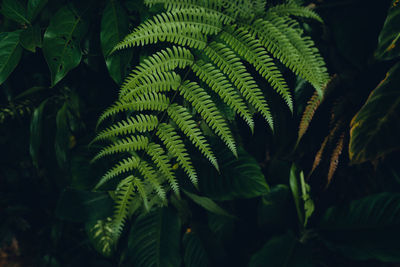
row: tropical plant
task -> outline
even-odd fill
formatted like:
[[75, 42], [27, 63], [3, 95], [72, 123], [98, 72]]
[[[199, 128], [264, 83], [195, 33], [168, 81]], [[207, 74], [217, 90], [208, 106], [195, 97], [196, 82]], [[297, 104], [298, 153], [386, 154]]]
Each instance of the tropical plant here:
[[[218, 171], [219, 163], [206, 137], [207, 132], [219, 137], [236, 157], [237, 145], [223, 107], [227, 107], [244, 120], [252, 132], [254, 128], [253, 114], [260, 113], [273, 131], [273, 117], [263, 91], [258, 84], [256, 75], [263, 77], [270, 87], [282, 97], [289, 109], [293, 112], [293, 102], [290, 90], [279, 68], [278, 61], [311, 84], [320, 98], [328, 79], [325, 64], [311, 39], [305, 36], [298, 22], [290, 16], [311, 18], [321, 21], [320, 17], [309, 9], [292, 3], [266, 7], [266, 1], [178, 1], [146, 0], [147, 5], [164, 4], [166, 11], [142, 23], [114, 47], [113, 51], [130, 47], [147, 45], [165, 41], [172, 44], [144, 59], [122, 83], [118, 100], [99, 117], [98, 125], [102, 124], [105, 120], [122, 112], [126, 112], [127, 118], [112, 125], [99, 133], [94, 141], [111, 141], [110, 145], [106, 146], [94, 157], [93, 162], [108, 155], [121, 154], [125, 156], [103, 176], [95, 188], [98, 188], [113, 178], [122, 177], [115, 191], [116, 208], [111, 225], [118, 237], [138, 195], [147, 211], [152, 205], [164, 205], [169, 189], [179, 197], [179, 185], [182, 179], [175, 172], [176, 166], [181, 167], [194, 186], [198, 187], [198, 175], [189, 153], [185, 139], [189, 140]], [[249, 73], [250, 66], [255, 69], [255, 74]]]
[[[399, 93], [399, 34], [400, 2], [396, 0], [369, 1], [347, 0], [316, 1], [312, 0], [262, 1], [189, 0], [163, 1], [121, 0], [80, 1], [76, 0], [0, 0], [0, 219], [0, 266], [175, 266], [333, 266], [394, 267], [400, 262], [400, 175], [398, 134]], [[120, 144], [130, 146], [135, 140], [142, 150], [131, 150], [105, 157], [102, 149]], [[308, 35], [314, 40], [332, 76], [326, 84], [318, 89], [318, 75], [327, 80], [326, 70]], [[250, 97], [254, 95], [268, 107], [268, 118]], [[214, 58], [218, 53], [229, 57], [230, 66]], [[163, 110], [131, 110], [146, 105]], [[98, 151], [101, 155], [90, 165], [93, 154]], [[164, 58], [183, 56], [171, 63]], [[138, 66], [126, 77], [131, 65]], [[105, 109], [116, 99], [113, 107]]]

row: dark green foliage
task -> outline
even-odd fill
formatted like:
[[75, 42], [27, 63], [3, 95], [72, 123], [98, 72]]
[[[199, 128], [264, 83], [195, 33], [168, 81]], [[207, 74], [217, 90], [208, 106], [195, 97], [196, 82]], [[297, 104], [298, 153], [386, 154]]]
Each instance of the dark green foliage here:
[[399, 0], [368, 1], [356, 0], [307, 1], [255, 0], [103, 0], [95, 1], [1, 0], [0, 6], [0, 266], [192, 266], [329, 266], [395, 267], [400, 261], [399, 237], [400, 177], [398, 139]]
[[398, 252], [398, 241], [400, 233], [397, 229], [400, 224], [400, 208], [399, 204], [400, 198], [400, 194], [383, 193], [373, 195], [357, 200], [353, 201], [347, 205], [343, 206], [329, 208], [324, 215], [319, 225], [321, 234], [326, 240], [328, 246], [348, 257], [360, 260], [375, 259], [386, 262], [397, 262], [400, 260]]
[[387, 72], [386, 76], [372, 92], [364, 105], [351, 121], [350, 143], [349, 148], [350, 158], [353, 163], [360, 163], [369, 160], [373, 160], [382, 157], [391, 152], [400, 148], [400, 143], [397, 137], [400, 133], [400, 126], [397, 120], [400, 109], [400, 92], [397, 88], [397, 85], [400, 84], [400, 63], [398, 63]]
[[311, 258], [311, 251], [302, 245], [296, 238], [292, 232], [289, 232], [283, 235], [277, 236], [272, 238], [258, 251], [253, 255], [249, 263], [249, 267], [276, 266], [283, 266], [287, 267], [292, 266], [313, 266]]
[[181, 261], [180, 254], [180, 232], [181, 224], [176, 212], [171, 209], [163, 208], [139, 216], [131, 228], [128, 240], [125, 264], [146, 267], [159, 267], [163, 266], [170, 267], [179, 266]]

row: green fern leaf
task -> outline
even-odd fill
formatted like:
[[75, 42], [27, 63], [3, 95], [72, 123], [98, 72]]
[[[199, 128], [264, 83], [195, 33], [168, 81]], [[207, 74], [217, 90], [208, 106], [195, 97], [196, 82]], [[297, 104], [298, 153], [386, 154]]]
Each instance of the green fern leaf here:
[[118, 101], [112, 106], [105, 111], [103, 113], [100, 117], [98, 121], [97, 125], [99, 125], [107, 118], [116, 114], [120, 112], [127, 111], [141, 111], [146, 110], [159, 111], [163, 111], [167, 109], [169, 105], [169, 98], [163, 94], [155, 93], [147, 93], [149, 94], [144, 94], [136, 98], [134, 102], [130, 101], [120, 100]]
[[241, 96], [234, 87], [220, 70], [214, 67], [212, 64], [199, 60], [192, 65], [192, 69], [200, 79], [207, 83], [209, 87], [221, 97], [225, 103], [243, 118], [248, 124], [252, 131], [254, 130], [254, 122], [252, 116], [243, 100]]
[[212, 42], [204, 51], [209, 58], [230, 78], [233, 83], [239, 90], [247, 101], [255, 107], [257, 111], [259, 111], [270, 125], [271, 129], [273, 129], [273, 120], [269, 108], [261, 91], [252, 77], [247, 71], [245, 67], [240, 60], [236, 55], [230, 48], [225, 45], [221, 43]]
[[168, 11], [173, 10], [191, 8], [205, 8], [210, 12], [221, 12], [224, 4], [223, 1], [215, 0], [201, 0], [203, 1], [195, 0], [144, 0], [144, 2], [147, 6], [151, 7], [156, 4], [164, 4], [164, 6]]
[[[197, 186], [198, 183], [197, 174], [194, 168], [189, 155], [185, 147], [183, 142], [172, 126], [168, 124], [163, 123], [158, 126], [157, 135], [162, 141], [168, 150], [171, 155], [177, 159], [177, 161], [186, 173], [193, 184]], [[218, 164], [217, 167], [218, 170]]]
[[193, 64], [194, 58], [190, 50], [180, 47], [174, 46], [171, 48], [166, 48], [166, 49], [156, 53], [147, 59], [144, 60], [130, 75], [126, 80], [122, 86], [120, 92], [120, 96], [122, 96], [129, 92], [129, 90], [133, 89], [141, 84], [145, 77], [154, 73], [166, 71], [171, 71], [177, 68], [184, 68], [189, 65]]
[[135, 169], [139, 166], [140, 160], [137, 156], [132, 156], [121, 161], [114, 167], [107, 172], [96, 185], [94, 189], [96, 190], [100, 187], [105, 183], [121, 174], [131, 171]]
[[299, 26], [298, 22], [288, 17], [278, 17], [276, 14], [272, 13], [267, 16], [273, 19], [270, 19], [282, 33], [286, 35], [291, 44], [297, 49], [303, 68], [306, 68], [309, 73], [309, 77], [313, 77], [313, 80], [309, 80], [314, 87], [320, 94], [322, 97], [323, 93], [322, 90], [329, 80], [329, 76], [325, 67], [325, 63], [319, 54], [319, 52], [311, 38], [306, 36], [302, 36], [303, 32]]
[[167, 111], [170, 117], [177, 125], [184, 134], [190, 139], [194, 146], [196, 146], [205, 157], [218, 169], [217, 161], [215, 157], [208, 144], [206, 139], [198, 127], [198, 126], [186, 108], [183, 107], [176, 104], [172, 104]]
[[193, 8], [189, 8], [172, 10], [155, 16], [151, 20], [147, 20], [139, 26], [131, 33], [125, 37], [125, 39], [115, 46], [114, 50], [122, 49], [140, 45], [152, 44], [161, 41], [166, 41], [168, 42], [199, 49], [204, 49], [207, 40], [205, 35], [211, 35], [216, 34], [221, 31], [224, 24], [231, 23], [233, 19], [219, 12], [210, 12], [210, 10], [202, 7], [197, 7]]
[[292, 112], [293, 112], [293, 103], [291, 94], [285, 81], [281, 73], [276, 66], [272, 59], [265, 50], [257, 39], [253, 38], [251, 34], [243, 28], [239, 28], [235, 31], [224, 31], [220, 36], [229, 46], [245, 60], [252, 64], [255, 68], [271, 85], [282, 97]]
[[[317, 52], [316, 48], [312, 48], [313, 43], [311, 43], [309, 39], [302, 38], [299, 32], [293, 28], [288, 21], [293, 21], [288, 18], [277, 17], [274, 13], [270, 13], [267, 20], [261, 19], [257, 19], [251, 26], [245, 25], [245, 29], [249, 31], [254, 36], [258, 36], [260, 41], [263, 45], [273, 56], [277, 58], [286, 66], [298, 75], [311, 83], [321, 96], [323, 95], [322, 89], [329, 77], [326, 72], [326, 69], [321, 70], [314, 67], [315, 62], [319, 62], [319, 58], [316, 57]], [[314, 73], [315, 69], [319, 72], [325, 73], [326, 80], [322, 81], [319, 73]], [[289, 38], [296, 38], [293, 40]]]
[[170, 161], [163, 148], [158, 144], [154, 143], [150, 143], [146, 151], [149, 156], [150, 156], [157, 166], [161, 173], [165, 176], [169, 183], [173, 191], [178, 195], [179, 195], [179, 187], [171, 165]]
[[107, 155], [110, 155], [123, 152], [128, 152], [133, 151], [142, 150], [146, 149], [149, 142], [148, 138], [144, 136], [131, 136], [124, 139], [120, 140], [119, 140], [113, 144], [110, 145], [103, 149], [93, 158], [92, 162], [93, 162]]
[[138, 169], [140, 173], [145, 179], [154, 189], [161, 200], [166, 200], [166, 193], [164, 189], [161, 184], [161, 178], [162, 178], [153, 167], [148, 164], [144, 159], [141, 159]]
[[316, 13], [309, 8], [307, 7], [298, 6], [298, 5], [291, 3], [287, 3], [289, 4], [282, 4], [270, 7], [268, 10], [268, 13], [274, 13], [279, 16], [292, 16], [308, 18], [314, 19], [322, 23], [323, 23], [323, 21], [321, 17]]
[[159, 72], [143, 77], [142, 83], [131, 90], [121, 98], [125, 100], [130, 100], [135, 99], [139, 96], [143, 94], [147, 94], [153, 92], [168, 92], [172, 90], [176, 90], [180, 86], [181, 80], [180, 76], [174, 72]]
[[116, 136], [124, 135], [133, 134], [137, 132], [145, 132], [154, 130], [158, 125], [159, 122], [156, 116], [150, 115], [139, 114], [134, 117], [131, 117], [126, 120], [121, 121], [106, 129], [100, 132], [92, 142], [94, 142], [109, 139]]
[[220, 113], [214, 102], [212, 100], [208, 93], [195, 82], [185, 81], [180, 88], [180, 93], [187, 101], [191, 102], [195, 110], [201, 115], [203, 119], [225, 143], [235, 156], [237, 155], [236, 146], [234, 139], [230, 130], [225, 120]]
[[[93, 161], [105, 156], [120, 153], [128, 155], [101, 178], [96, 188], [113, 178], [129, 174], [116, 189], [117, 201], [116, 211], [112, 224], [117, 237], [133, 206], [134, 198], [139, 198], [148, 211], [152, 205], [164, 205], [168, 189], [179, 195], [179, 189], [174, 170], [177, 164], [182, 169], [197, 188], [197, 174], [184, 143], [187, 139], [219, 170], [217, 160], [200, 127], [189, 110], [197, 113], [215, 135], [237, 156], [235, 140], [227, 121], [211, 96], [217, 95], [234, 113], [239, 115], [254, 130], [253, 109], [261, 114], [273, 130], [273, 119], [263, 92], [258, 86], [253, 75], [246, 68], [248, 62], [259, 73], [284, 100], [292, 112], [293, 104], [291, 93], [274, 59], [279, 60], [288, 68], [312, 84], [316, 90], [316, 95], [307, 108], [300, 124], [299, 140], [304, 133], [315, 110], [316, 99], [321, 97], [328, 79], [325, 64], [311, 39], [305, 36], [299, 24], [291, 16], [321, 19], [314, 12], [291, 3], [270, 7], [265, 14], [266, 0], [145, 0], [146, 5], [164, 4], [166, 11], [154, 16], [141, 24], [112, 50], [163, 42], [173, 45], [155, 53], [142, 61], [125, 80], [121, 88], [118, 100], [100, 116], [98, 124], [119, 113], [126, 112], [131, 116], [112, 125], [99, 133], [94, 141], [110, 140], [112, 144], [105, 147], [94, 157]], [[206, 87], [202, 87], [192, 79], [197, 77]], [[138, 150], [143, 150], [143, 159], [137, 155]], [[181, 77], [177, 69], [183, 69]], [[174, 159], [178, 163], [172, 166]]]
[[111, 224], [112, 231], [114, 235], [114, 240], [117, 240], [121, 233], [124, 225], [129, 213], [130, 207], [132, 203], [133, 197], [135, 193], [135, 185], [133, 181], [136, 177], [130, 176], [120, 182], [115, 192], [115, 199], [116, 205], [113, 217], [113, 220]]

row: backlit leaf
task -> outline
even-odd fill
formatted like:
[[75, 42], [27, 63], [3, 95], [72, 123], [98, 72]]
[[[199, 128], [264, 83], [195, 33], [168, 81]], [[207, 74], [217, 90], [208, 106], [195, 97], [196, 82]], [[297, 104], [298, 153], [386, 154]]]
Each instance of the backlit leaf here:
[[394, 67], [390, 69], [385, 78], [372, 92], [364, 105], [354, 117], [351, 123], [349, 153], [352, 163], [361, 163], [379, 158], [390, 152], [400, 148], [400, 125], [398, 115], [400, 112], [400, 92], [399, 88], [400, 80], [400, 63], [397, 63]]
[[381, 60], [390, 60], [400, 56], [400, 32], [399, 28], [400, 22], [400, 5], [398, 4], [398, 0], [392, 0], [392, 3], [382, 30], [380, 33], [378, 40], [378, 44], [377, 49], [375, 53], [375, 57]]

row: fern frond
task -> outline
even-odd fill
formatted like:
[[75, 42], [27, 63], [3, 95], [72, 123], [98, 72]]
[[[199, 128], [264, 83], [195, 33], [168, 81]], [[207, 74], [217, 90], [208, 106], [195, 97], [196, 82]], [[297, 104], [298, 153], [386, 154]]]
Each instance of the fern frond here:
[[116, 141], [115, 143], [108, 146], [104, 148], [93, 158], [92, 162], [93, 162], [105, 156], [123, 152], [135, 151], [140, 150], [146, 149], [149, 142], [148, 138], [144, 136], [131, 136], [124, 139]]
[[166, 48], [166, 49], [156, 53], [147, 59], [146, 59], [137, 67], [133, 71], [126, 80], [122, 86], [120, 92], [120, 97], [124, 95], [137, 86], [140, 85], [142, 80], [149, 75], [159, 72], [163, 72], [175, 70], [177, 68], [184, 68], [192, 64], [194, 59], [193, 54], [187, 49], [182, 47], [176, 46], [171, 47], [173, 48]]
[[320, 163], [322, 158], [322, 155], [327, 144], [329, 139], [330, 135], [329, 135], [325, 137], [320, 147], [320, 148], [315, 156], [312, 168], [310, 172], [309, 177], [311, 176], [311, 175], [315, 170]]
[[121, 112], [126, 111], [141, 111], [146, 110], [159, 111], [163, 111], [167, 109], [169, 105], [169, 98], [163, 94], [155, 93], [149, 93], [141, 95], [136, 98], [134, 102], [132, 101], [126, 101], [122, 99], [118, 101], [113, 105], [109, 108], [105, 110], [98, 120], [97, 125], [99, 125], [107, 118]]
[[327, 186], [329, 185], [337, 168], [339, 162], [339, 158], [342, 152], [344, 140], [344, 133], [342, 133], [338, 141], [334, 150], [333, 151], [331, 156], [329, 169], [327, 179]]
[[[112, 50], [165, 42], [173, 45], [155, 53], [142, 61], [128, 76], [121, 87], [118, 101], [100, 116], [98, 123], [121, 112], [126, 112], [131, 116], [100, 132], [94, 141], [111, 139], [112, 144], [104, 148], [94, 157], [93, 161], [105, 156], [120, 153], [129, 155], [103, 176], [96, 188], [111, 179], [121, 175], [130, 175], [121, 182], [116, 191], [117, 203], [113, 224], [117, 234], [121, 232], [125, 220], [134, 198], [141, 198], [146, 209], [156, 204], [163, 205], [169, 188], [179, 195], [179, 187], [172, 164], [176, 160], [177, 164], [187, 175], [193, 184], [197, 186], [197, 176], [184, 142], [190, 141], [196, 149], [218, 169], [217, 160], [204, 134], [191, 112], [194, 111], [237, 157], [236, 146], [233, 135], [220, 107], [214, 103], [212, 96], [217, 96], [227, 105], [223, 106], [243, 118], [253, 131], [254, 126], [253, 115], [254, 110], [261, 114], [273, 131], [273, 118], [263, 92], [259, 88], [253, 75], [246, 68], [248, 63], [259, 73], [284, 100], [292, 112], [293, 108], [292, 96], [282, 74], [275, 63], [275, 58], [314, 86], [318, 92], [311, 100], [300, 123], [299, 140], [304, 133], [321, 99], [327, 76], [326, 68], [312, 40], [304, 36], [298, 24], [291, 16], [320, 19], [315, 13], [290, 3], [273, 7], [265, 14], [266, 0], [144, 0], [147, 5], [164, 4], [167, 11], [154, 16], [141, 24]], [[192, 80], [192, 76], [208, 86], [204, 88]], [[137, 155], [137, 150], [143, 150], [143, 158]], [[180, 76], [177, 69], [184, 69], [184, 76]], [[152, 141], [155, 134], [158, 139]]]
[[292, 112], [293, 112], [293, 101], [288, 87], [281, 73], [276, 66], [272, 59], [262, 46], [259, 40], [254, 38], [248, 31], [241, 27], [233, 31], [231, 30], [225, 31], [219, 35], [233, 50], [245, 60], [252, 64], [255, 68], [271, 85], [282, 97]]
[[146, 152], [152, 159], [155, 163], [162, 174], [164, 175], [172, 189], [178, 196], [179, 194], [179, 187], [171, 165], [170, 161], [163, 148], [158, 144], [154, 143], [150, 143], [147, 148]]
[[88, 231], [87, 231], [89, 238], [92, 242], [97, 251], [98, 251], [105, 256], [110, 257], [114, 251], [116, 243], [115, 236], [112, 227], [110, 227], [112, 222], [112, 218], [108, 217], [107, 219], [101, 220], [96, 221], [93, 225], [89, 224], [86, 225]]
[[143, 205], [147, 212], [148, 211], [150, 210], [150, 207], [148, 197], [148, 190], [146, 190], [146, 186], [145, 185], [139, 178], [135, 177], [133, 177], [132, 180], [132, 182], [137, 190], [137, 191], [141, 197], [141, 198], [143, 201]]
[[159, 137], [166, 147], [171, 155], [176, 158], [179, 164], [186, 173], [193, 184], [197, 186], [198, 183], [197, 174], [194, 168], [189, 155], [185, 147], [183, 142], [178, 134], [170, 124], [161, 123], [158, 128], [156, 133], [158, 137]]
[[221, 43], [212, 42], [204, 51], [209, 58], [229, 77], [232, 82], [239, 90], [247, 101], [254, 106], [255, 109], [260, 112], [269, 124], [272, 130], [273, 128], [273, 120], [267, 102], [266, 102], [263, 94], [252, 77], [247, 71], [245, 67], [240, 60], [236, 55], [230, 48], [225, 45]]
[[208, 84], [209, 87], [220, 96], [223, 101], [233, 110], [243, 118], [248, 124], [252, 131], [254, 130], [254, 122], [251, 114], [241, 96], [223, 73], [219, 69], [215, 68], [212, 64], [199, 60], [192, 65], [192, 69], [201, 80]]
[[115, 46], [114, 50], [117, 50], [140, 45], [144, 45], [157, 43], [159, 41], [166, 41], [168, 42], [199, 49], [203, 49], [206, 45], [207, 40], [206, 36], [216, 34], [222, 30], [222, 25], [230, 23], [234, 20], [220, 12], [213, 12], [208, 9], [201, 7], [192, 8], [177, 9], [159, 14], [141, 24], [131, 33], [126, 36], [120, 43]]
[[166, 200], [166, 193], [162, 185], [161, 184], [161, 177], [154, 168], [143, 159], [142, 158], [138, 167], [138, 170], [143, 177], [144, 177], [147, 182], [149, 182], [158, 195], [162, 200]]
[[300, 56], [301, 64], [302, 68], [306, 70], [310, 79], [309, 81], [320, 94], [322, 96], [323, 94], [322, 89], [325, 87], [329, 80], [329, 76], [326, 69], [324, 61], [320, 55], [319, 52], [311, 38], [307, 36], [302, 36], [303, 32], [300, 28], [298, 22], [288, 17], [280, 17], [272, 13], [268, 15], [268, 16], [275, 25], [281, 32], [282, 34], [286, 35], [291, 44], [296, 48]]
[[136, 178], [131, 175], [120, 182], [115, 192], [115, 202], [116, 204], [113, 217], [113, 220], [111, 224], [116, 241], [121, 234], [124, 225], [129, 213], [130, 206], [132, 202], [135, 192], [135, 185], [132, 181]]
[[[275, 57], [279, 59], [282, 63], [290, 69], [297, 75], [303, 78], [312, 84], [322, 97], [322, 81], [320, 78], [319, 72], [326, 73], [326, 69], [320, 70], [315, 74], [313, 65], [317, 60], [313, 57], [309, 55], [312, 51], [313, 54], [317, 53], [316, 49], [309, 47], [312, 43], [301, 37], [299, 33], [289, 25], [286, 20], [271, 13], [269, 14], [268, 20], [258, 19], [250, 26], [244, 24], [244, 28], [250, 32], [254, 37], [258, 37], [263, 46]], [[293, 36], [296, 40], [290, 40]], [[306, 55], [302, 53], [306, 51]], [[328, 78], [328, 75], [323, 74]]]
[[297, 145], [307, 130], [316, 110], [320, 104], [322, 99], [317, 91], [316, 90], [310, 99], [307, 103], [307, 105], [303, 113], [299, 126], [298, 136], [297, 143]]
[[209, 11], [213, 11], [213, 12], [217, 11], [221, 12], [222, 10], [223, 5], [222, 1], [216, 0], [163, 0], [145, 0], [144, 2], [147, 6], [151, 7], [156, 4], [164, 4], [164, 6], [168, 11], [177, 9], [190, 8], [205, 8]]
[[321, 17], [316, 13], [314, 11], [307, 7], [299, 6], [295, 4], [291, 3], [286, 3], [288, 4], [281, 4], [274, 6], [270, 7], [267, 12], [268, 13], [274, 13], [279, 16], [294, 16], [299, 17], [310, 18], [318, 21], [322, 23], [323, 23], [323, 21]]
[[172, 104], [167, 111], [169, 116], [177, 125], [182, 132], [187, 136], [194, 146], [198, 148], [203, 155], [218, 169], [217, 161], [206, 139], [198, 127], [198, 126], [186, 108], [176, 104]]
[[143, 77], [143, 78], [140, 84], [133, 88], [125, 95], [120, 99], [129, 100], [136, 99], [140, 95], [149, 93], [168, 92], [172, 90], [176, 90], [179, 86], [181, 82], [181, 78], [177, 73], [173, 72], [159, 72]]
[[195, 110], [200, 114], [203, 119], [209, 126], [224, 142], [236, 157], [237, 156], [236, 145], [232, 134], [225, 120], [222, 116], [214, 102], [212, 100], [209, 94], [195, 82], [186, 81], [181, 85], [179, 93], [188, 101], [191, 102]]
[[342, 122], [340, 121], [336, 123], [332, 130], [330, 130], [329, 134], [325, 137], [323, 142], [315, 157], [313, 165], [309, 175], [309, 178], [313, 172], [319, 164], [322, 158], [322, 155], [327, 144], [335, 135], [338, 130], [342, 124]]
[[118, 122], [110, 127], [102, 131], [96, 136], [92, 142], [94, 142], [109, 139], [116, 136], [124, 135], [133, 134], [137, 132], [142, 132], [150, 131], [154, 130], [157, 126], [159, 122], [156, 116], [152, 115], [143, 114], [139, 114], [134, 117], [131, 117], [125, 120]]
[[95, 190], [102, 186], [103, 184], [116, 177], [124, 173], [129, 172], [135, 169], [139, 166], [140, 160], [137, 156], [132, 156], [121, 161], [114, 167], [107, 172], [96, 185], [94, 189]]

